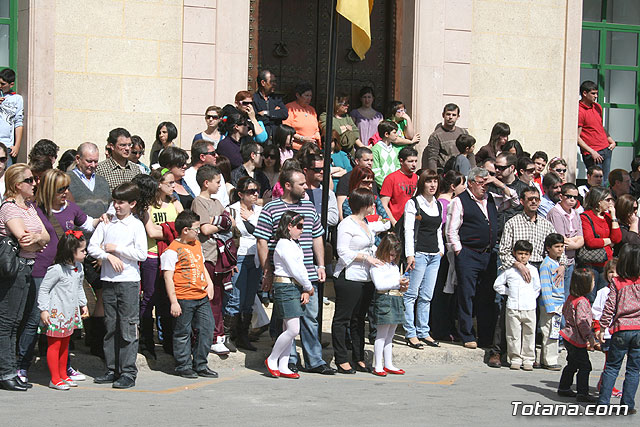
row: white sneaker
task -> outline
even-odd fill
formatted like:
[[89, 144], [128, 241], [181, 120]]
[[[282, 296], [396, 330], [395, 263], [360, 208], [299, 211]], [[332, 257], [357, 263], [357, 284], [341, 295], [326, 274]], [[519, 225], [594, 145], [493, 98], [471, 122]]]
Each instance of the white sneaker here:
[[230, 353], [230, 350], [224, 345], [225, 337], [221, 336], [217, 338], [216, 343], [214, 343], [211, 347], [211, 352], [212, 352], [218, 355], [226, 355]]
[[63, 381], [61, 381], [56, 384], [55, 384], [50, 381], [49, 386], [49, 387], [54, 389], [57, 390], [69, 390], [70, 388], [70, 386], [66, 383]]
[[84, 381], [86, 380], [86, 376], [80, 372], [75, 370], [73, 367], [68, 367], [67, 370], [67, 374], [71, 380], [76, 381]]
[[69, 378], [67, 379], [66, 379], [61, 380], [71, 387], [78, 387], [78, 384], [74, 381]]

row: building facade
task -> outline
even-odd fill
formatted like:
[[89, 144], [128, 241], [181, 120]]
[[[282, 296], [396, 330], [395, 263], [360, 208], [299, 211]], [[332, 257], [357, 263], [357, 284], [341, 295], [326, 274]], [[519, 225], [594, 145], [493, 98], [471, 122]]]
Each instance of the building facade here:
[[[278, 76], [280, 93], [289, 98], [296, 82], [303, 79], [315, 85], [313, 104], [319, 112], [325, 111], [329, 0], [0, 0], [0, 44], [0, 61], [16, 67], [18, 75], [17, 91], [25, 96], [25, 151], [40, 138], [51, 138], [65, 150], [88, 140], [102, 146], [110, 129], [120, 125], [141, 136], [150, 147], [159, 121], [172, 121], [179, 128], [179, 146], [189, 149], [193, 135], [203, 129], [205, 107], [232, 103], [236, 91], [254, 87], [258, 69], [266, 66]], [[614, 166], [627, 167], [638, 140], [638, 117], [640, 2], [627, 0], [375, 0], [372, 16], [372, 49], [362, 62], [350, 51], [349, 23], [339, 18], [337, 89], [351, 95], [352, 109], [358, 106], [357, 92], [362, 85], [373, 85], [376, 91], [376, 108], [383, 111], [385, 103], [393, 99], [403, 100], [422, 138], [419, 148], [426, 146], [428, 136], [441, 119], [442, 105], [453, 101], [461, 107], [460, 125], [477, 138], [478, 148], [487, 142], [493, 124], [499, 121], [510, 123], [511, 137], [520, 141], [527, 152], [541, 151], [568, 159], [572, 173], [577, 167], [577, 120], [580, 80], [588, 77], [599, 83], [601, 101], [605, 109], [605, 125], [621, 146], [614, 152]]]

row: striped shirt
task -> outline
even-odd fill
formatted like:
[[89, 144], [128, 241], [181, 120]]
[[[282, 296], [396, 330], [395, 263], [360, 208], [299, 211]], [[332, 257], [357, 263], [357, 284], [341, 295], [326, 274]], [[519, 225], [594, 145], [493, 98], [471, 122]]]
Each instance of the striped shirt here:
[[304, 217], [304, 227], [299, 242], [304, 254], [304, 261], [309, 277], [312, 282], [318, 280], [317, 272], [314, 266], [313, 249], [313, 238], [322, 237], [324, 233], [319, 216], [312, 202], [307, 200], [302, 200], [294, 204], [289, 204], [280, 199], [275, 199], [265, 205], [262, 209], [259, 216], [257, 225], [253, 234], [258, 239], [268, 240], [269, 256], [269, 262], [273, 263], [273, 253], [276, 247], [275, 232], [282, 216], [287, 210], [292, 210]]
[[[41, 233], [43, 230], [42, 223], [33, 204], [27, 204], [28, 208], [25, 209], [12, 202], [8, 202], [4, 204], [0, 210], [0, 236], [7, 236], [12, 234], [6, 225], [6, 223], [12, 219], [21, 218], [24, 223], [25, 230], [34, 233]], [[30, 259], [35, 259], [37, 253], [26, 251], [21, 248], [19, 254], [20, 257]]]
[[558, 274], [553, 272], [561, 265], [556, 261], [547, 256], [542, 263], [540, 267], [540, 281], [541, 285], [540, 302], [540, 306], [544, 309], [546, 313], [556, 313], [560, 314], [561, 312], [565, 297], [564, 296], [564, 284], [561, 280], [559, 284], [554, 283], [557, 275]]

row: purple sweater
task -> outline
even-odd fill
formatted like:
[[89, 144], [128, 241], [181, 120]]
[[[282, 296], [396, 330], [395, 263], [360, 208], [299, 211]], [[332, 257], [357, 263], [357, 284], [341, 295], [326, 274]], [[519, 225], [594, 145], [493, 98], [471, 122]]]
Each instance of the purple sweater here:
[[[50, 237], [49, 243], [42, 251], [37, 254], [33, 268], [32, 277], [39, 278], [43, 278], [45, 275], [49, 266], [53, 265], [59, 240], [53, 225], [44, 213], [40, 207], [36, 207], [37, 213], [44, 225]], [[63, 232], [78, 228], [86, 223], [88, 217], [74, 202], [68, 201], [66, 207], [61, 211], [52, 215], [52, 220], [57, 220]]]

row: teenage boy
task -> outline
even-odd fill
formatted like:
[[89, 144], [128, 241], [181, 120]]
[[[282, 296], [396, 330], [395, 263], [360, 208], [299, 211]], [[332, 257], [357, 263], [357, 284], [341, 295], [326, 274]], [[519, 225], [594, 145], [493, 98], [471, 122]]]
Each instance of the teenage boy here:
[[592, 165], [587, 170], [587, 183], [578, 187], [578, 192], [582, 202], [592, 186], [600, 186], [603, 184], [604, 176], [603, 171], [601, 166], [597, 165]]
[[217, 193], [220, 185], [221, 173], [216, 167], [209, 165], [202, 165], [196, 173], [196, 180], [201, 190], [200, 194], [193, 201], [191, 209], [199, 217], [200, 227], [199, 239], [204, 254], [205, 266], [213, 282], [214, 290], [213, 297], [210, 303], [215, 321], [214, 342], [210, 350], [220, 356], [236, 350], [231, 341], [226, 338], [225, 329], [231, 326], [228, 321], [226, 326], [223, 317], [223, 301], [225, 277], [230, 282], [230, 274], [216, 273], [215, 268], [218, 257], [217, 232], [228, 232], [231, 228], [232, 223], [228, 214], [223, 216], [224, 208], [218, 199], [213, 199], [211, 196]]
[[597, 103], [598, 91], [598, 85], [592, 81], [587, 80], [582, 83], [580, 87], [581, 100], [579, 101], [578, 124], [578, 145], [581, 150], [582, 158], [586, 168], [598, 163], [602, 167], [604, 179], [607, 179], [610, 171], [610, 166], [613, 150], [616, 146], [616, 142], [608, 135], [603, 126], [603, 111], [601, 106]]
[[[200, 231], [200, 222], [198, 216], [190, 210], [185, 210], [175, 218], [175, 228], [179, 235], [161, 255], [161, 264], [168, 297], [171, 304], [170, 313], [176, 318], [173, 335], [173, 353], [176, 363], [176, 373], [185, 378], [193, 378], [204, 377], [217, 378], [218, 374], [207, 366], [207, 358], [212, 342], [215, 323], [209, 301], [213, 299], [214, 293], [212, 280], [204, 264], [204, 257], [201, 244], [197, 239]], [[192, 329], [199, 330], [192, 348]]]
[[528, 262], [534, 247], [528, 240], [517, 240], [513, 247], [513, 257], [527, 269], [530, 275], [530, 280], [526, 281], [519, 269], [514, 266], [509, 268], [499, 275], [494, 284], [494, 289], [497, 293], [508, 296], [506, 306], [506, 337], [508, 356], [510, 360], [512, 370], [518, 370], [522, 367], [526, 371], [532, 371], [535, 358], [536, 304], [537, 298], [540, 292], [540, 281], [537, 269]]
[[457, 137], [455, 144], [459, 154], [455, 158], [453, 169], [459, 172], [465, 176], [467, 176], [472, 166], [469, 160], [473, 155], [476, 141], [473, 136], [466, 134], [462, 134]]
[[104, 339], [104, 351], [107, 370], [105, 374], [94, 379], [95, 384], [113, 383], [113, 388], [129, 388], [134, 386], [137, 374], [136, 361], [138, 345], [139, 302], [140, 280], [139, 263], [147, 259], [147, 236], [143, 223], [131, 213], [140, 197], [140, 191], [134, 183], [128, 182], [115, 188], [112, 192], [112, 197], [115, 215], [109, 223], [101, 222], [94, 232], [87, 248], [89, 255], [101, 261], [101, 280], [103, 284], [103, 298], [106, 332]]
[[[564, 292], [565, 284], [564, 280], [556, 280], [561, 257], [565, 248], [565, 238], [561, 234], [551, 233], [545, 239], [544, 243], [547, 254], [540, 267], [540, 282], [541, 286], [539, 323], [543, 337], [541, 349], [539, 356], [539, 362], [542, 368], [560, 372], [561, 367], [558, 363], [558, 345], [560, 322], [565, 296]], [[567, 288], [570, 283], [566, 283]]]
[[13, 90], [15, 82], [15, 72], [9, 68], [0, 71], [0, 141], [7, 147], [7, 168], [15, 162], [20, 149], [23, 131], [23, 99], [21, 95], [16, 94]]
[[385, 178], [380, 191], [381, 200], [382, 204], [386, 211], [393, 226], [402, 215], [404, 211], [404, 207], [407, 201], [412, 197], [416, 190], [417, 182], [417, 177], [416, 173], [418, 152], [413, 147], [404, 147], [398, 155], [400, 162], [400, 169], [392, 173]]
[[533, 176], [533, 180], [534, 184], [538, 189], [538, 190], [542, 196], [544, 194], [544, 190], [542, 186], [543, 172], [548, 162], [548, 155], [543, 151], [538, 151], [533, 154], [531, 158], [534, 163], [535, 169]]
[[400, 168], [400, 163], [398, 160], [398, 153], [392, 144], [398, 139], [397, 130], [397, 125], [392, 122], [384, 120], [378, 126], [378, 132], [381, 137], [380, 141], [372, 147], [373, 159], [373, 164], [372, 169], [374, 173], [377, 185], [381, 186], [388, 175], [396, 171]]

